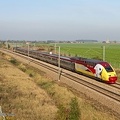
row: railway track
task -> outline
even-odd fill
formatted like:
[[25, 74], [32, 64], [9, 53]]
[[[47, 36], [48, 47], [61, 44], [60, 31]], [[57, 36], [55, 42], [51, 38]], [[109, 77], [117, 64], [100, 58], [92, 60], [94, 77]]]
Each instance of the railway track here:
[[115, 100], [116, 101], [120, 102], [120, 93], [116, 93], [112, 91], [98, 85], [85, 81], [84, 80], [77, 77], [73, 76], [69, 74], [65, 74], [67, 73], [63, 74], [63, 75], [72, 80], [87, 87], [93, 90], [95, 90], [95, 91], [100, 93], [108, 97], [110, 97], [110, 98]]
[[116, 88], [120, 90], [120, 83], [117, 82], [116, 84], [111, 84], [111, 86]]
[[[76, 83], [86, 87], [99, 94], [102, 94], [102, 96], [106, 97], [114, 102], [116, 102], [118, 105], [120, 109], [120, 83], [116, 82], [118, 83], [110, 85], [103, 83], [99, 83], [98, 81], [92, 80], [86, 80], [88, 79], [92, 79], [90, 78], [84, 77], [84, 80], [82, 76], [82, 79], [79, 74], [70, 72], [71, 73], [67, 72], [65, 71], [67, 70], [62, 69], [60, 76], [61, 74], [61, 76], [66, 78], [70, 80], [70, 81], [74, 81]], [[28, 61], [43, 67], [47, 69], [56, 73], [58, 73], [58, 68], [53, 66], [54, 65], [47, 64], [46, 66], [46, 63], [40, 61], [29, 57], [28, 59], [28, 56], [20, 55], [22, 54], [15, 53], [11, 51], [5, 50], [4, 51], [0, 50], [3, 52], [9, 53], [8, 52], [10, 53], [8, 54], [14, 54], [20, 56], [18, 57], [23, 57], [25, 59], [30, 60]], [[117, 109], [116, 113], [118, 111]]]

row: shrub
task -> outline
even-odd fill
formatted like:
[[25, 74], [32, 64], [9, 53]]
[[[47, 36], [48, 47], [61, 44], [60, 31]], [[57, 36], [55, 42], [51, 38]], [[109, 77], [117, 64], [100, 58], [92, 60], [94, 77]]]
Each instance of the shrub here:
[[33, 77], [33, 74], [31, 73], [30, 72], [29, 77]]
[[18, 63], [16, 59], [12, 58], [11, 60], [10, 58], [10, 62], [15, 65], [19, 64]]
[[18, 65], [18, 68], [24, 72], [26, 72], [27, 69], [25, 65], [21, 63]]
[[60, 120], [69, 120], [69, 109], [68, 109], [62, 105], [59, 105], [58, 109], [59, 109], [57, 113], [57, 119]]
[[69, 120], [79, 120], [80, 116], [80, 112], [78, 103], [77, 98], [72, 98], [70, 103], [70, 107]]
[[58, 109], [59, 109], [57, 113], [57, 119], [62, 120], [80, 120], [80, 116], [81, 118], [80, 114], [81, 115], [79, 107], [78, 102], [76, 98], [72, 98], [70, 103], [69, 106], [70, 107], [66, 107], [62, 105], [59, 105]]

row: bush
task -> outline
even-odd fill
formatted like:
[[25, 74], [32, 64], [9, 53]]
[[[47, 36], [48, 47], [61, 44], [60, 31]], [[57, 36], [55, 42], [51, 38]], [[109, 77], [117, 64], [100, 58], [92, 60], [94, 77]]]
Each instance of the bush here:
[[69, 120], [79, 120], [80, 116], [80, 112], [78, 103], [77, 98], [73, 98], [72, 100], [71, 98], [70, 107], [70, 114], [69, 112], [70, 116], [69, 114]]
[[59, 109], [57, 113], [57, 119], [60, 120], [69, 120], [69, 111], [71, 111], [62, 105], [59, 105], [58, 109]]
[[47, 91], [47, 92], [50, 96], [54, 96], [55, 92], [54, 89], [53, 85], [54, 87], [54, 82], [52, 81], [41, 81], [37, 83], [40, 87]]
[[19, 64], [18, 63], [16, 59], [12, 58], [11, 60], [10, 58], [10, 62], [15, 65]]
[[31, 72], [29, 75], [29, 77], [33, 77], [34, 76]]
[[24, 72], [26, 72], [27, 69], [25, 65], [21, 63], [18, 65], [18, 68]]
[[57, 113], [57, 119], [62, 120], [80, 120], [81, 115], [79, 107], [78, 102], [76, 98], [72, 98], [70, 103], [69, 106], [70, 107], [66, 107], [62, 105], [59, 105], [58, 109], [59, 109]]

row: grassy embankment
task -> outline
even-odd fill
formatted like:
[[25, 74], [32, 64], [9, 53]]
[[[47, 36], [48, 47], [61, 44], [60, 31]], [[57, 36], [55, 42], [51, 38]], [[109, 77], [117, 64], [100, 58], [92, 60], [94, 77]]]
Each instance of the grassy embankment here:
[[[109, 120], [115, 120], [115, 116], [113, 116], [108, 110], [108, 112], [98, 105], [99, 107], [98, 106], [93, 104], [89, 104], [89, 100], [84, 99], [80, 98], [77, 94], [73, 93], [70, 89], [66, 87], [62, 87], [59, 82], [58, 84], [48, 78], [44, 72], [34, 69], [27, 65], [18, 62], [14, 59], [10, 57], [3, 54], [2, 55], [0, 63], [0, 104], [4, 113], [12, 113], [16, 116], [7, 118], [6, 119], [16, 120], [14, 119], [21, 120]], [[2, 116], [1, 119], [2, 120]]]

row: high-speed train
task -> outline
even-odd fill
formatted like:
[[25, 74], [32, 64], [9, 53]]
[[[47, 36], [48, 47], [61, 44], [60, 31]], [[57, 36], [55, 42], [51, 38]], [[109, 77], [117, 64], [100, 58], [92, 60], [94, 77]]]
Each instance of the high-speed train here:
[[[112, 66], [108, 63], [104, 61], [92, 59], [90, 59], [79, 57], [72, 57], [60, 56], [60, 67], [73, 71], [79, 73], [81, 73], [88, 76], [92, 77], [97, 78], [102, 81], [106, 83], [110, 83], [111, 84], [116, 83], [117, 79], [117, 76], [115, 71]], [[43, 61], [47, 62], [51, 64], [53, 64], [57, 66], [58, 64], [58, 58], [59, 56], [55, 54], [51, 54], [47, 52], [42, 52], [34, 50], [30, 50], [29, 52], [29, 56], [40, 60]], [[28, 50], [23, 48], [17, 47], [13, 49], [15, 50], [13, 51], [26, 55], [28, 55]]]

